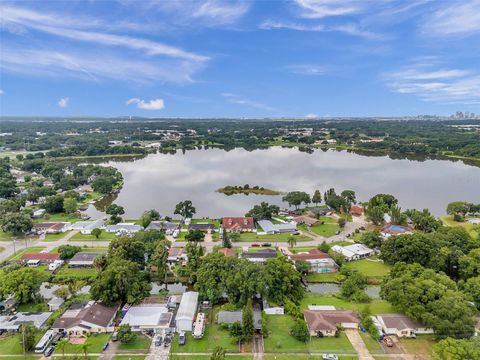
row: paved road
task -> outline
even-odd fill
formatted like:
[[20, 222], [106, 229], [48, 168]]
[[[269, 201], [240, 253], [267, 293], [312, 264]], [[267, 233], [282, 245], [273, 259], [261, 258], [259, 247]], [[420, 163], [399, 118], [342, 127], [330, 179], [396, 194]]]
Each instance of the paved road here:
[[253, 341], [253, 351], [254, 355], [253, 359], [256, 360], [263, 360], [264, 358], [264, 349], [263, 336], [259, 334], [255, 334]]
[[357, 329], [347, 329], [346, 328], [345, 333], [350, 342], [354, 348], [358, 355], [359, 360], [374, 360], [373, 356], [369, 353], [369, 351], [366, 346]]

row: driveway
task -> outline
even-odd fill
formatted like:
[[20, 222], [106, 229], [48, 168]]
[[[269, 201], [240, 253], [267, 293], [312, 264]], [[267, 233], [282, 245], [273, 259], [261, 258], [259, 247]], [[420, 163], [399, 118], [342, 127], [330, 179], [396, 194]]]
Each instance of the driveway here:
[[345, 333], [347, 337], [356, 351], [358, 355], [359, 360], [374, 360], [373, 356], [370, 354], [366, 346], [357, 329], [347, 329], [346, 328]]

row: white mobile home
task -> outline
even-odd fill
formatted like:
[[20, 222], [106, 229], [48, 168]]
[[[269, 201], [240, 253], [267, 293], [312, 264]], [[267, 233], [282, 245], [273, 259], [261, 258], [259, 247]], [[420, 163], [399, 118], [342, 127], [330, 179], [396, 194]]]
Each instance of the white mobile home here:
[[197, 308], [199, 292], [185, 292], [182, 297], [178, 310], [176, 317], [176, 328], [177, 332], [183, 331], [187, 331], [191, 332], [193, 327], [193, 323]]

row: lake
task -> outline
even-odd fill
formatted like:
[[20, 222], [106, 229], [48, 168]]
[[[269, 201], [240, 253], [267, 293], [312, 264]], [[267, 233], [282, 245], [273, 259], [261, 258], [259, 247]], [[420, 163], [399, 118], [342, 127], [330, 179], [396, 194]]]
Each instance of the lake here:
[[[130, 161], [111, 161], [107, 164], [118, 168], [124, 176], [124, 186], [113, 201], [126, 209], [125, 218], [136, 218], [145, 210], [155, 208], [163, 215], [172, 215], [176, 204], [183, 200], [191, 200], [197, 210], [196, 217], [242, 216], [254, 205], [264, 201], [286, 207], [281, 195], [274, 196], [241, 194], [228, 196], [214, 191], [219, 188], [229, 185], [256, 185], [285, 192], [299, 190], [312, 194], [316, 188], [322, 192], [334, 186], [338, 193], [345, 189], [355, 190], [359, 201], [365, 201], [377, 193], [388, 193], [398, 197], [401, 208], [428, 208], [437, 216], [444, 214], [446, 206], [450, 201], [461, 200], [480, 203], [480, 168], [465, 164], [461, 161], [393, 159], [387, 156], [366, 156], [345, 151], [317, 149], [312, 153], [301, 152], [296, 149], [274, 147], [267, 149], [249, 151], [239, 148], [229, 151], [218, 149], [195, 150], [170, 154], [151, 154], [143, 158]], [[101, 214], [91, 206], [86, 213], [97, 218]]]

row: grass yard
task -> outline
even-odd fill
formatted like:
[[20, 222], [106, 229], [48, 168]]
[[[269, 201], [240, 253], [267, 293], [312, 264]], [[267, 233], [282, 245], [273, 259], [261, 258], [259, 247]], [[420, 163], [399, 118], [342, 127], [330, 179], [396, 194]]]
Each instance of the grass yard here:
[[[21, 343], [21, 334], [16, 334], [12, 335], [0, 336], [0, 355], [23, 355], [23, 349]], [[39, 341], [43, 334], [42, 332], [38, 332], [35, 337], [37, 342]]]
[[307, 344], [299, 341], [289, 334], [290, 329], [294, 324], [294, 320], [288, 315], [267, 315], [269, 334], [267, 338], [264, 338], [264, 349], [266, 353], [273, 353], [277, 352], [282, 353], [306, 353], [307, 349]]
[[212, 224], [216, 227], [214, 228], [219, 228], [220, 226], [220, 222], [219, 220], [211, 219], [192, 219], [191, 222], [194, 223], [205, 223]]
[[354, 355], [356, 352], [347, 337], [343, 331], [339, 337], [334, 337], [312, 338], [310, 345], [309, 343], [310, 352], [329, 353], [337, 353], [350, 354]]
[[70, 222], [72, 223], [77, 222], [82, 220], [80, 218], [66, 214], [60, 213], [58, 214], [47, 214], [43, 217], [38, 219], [36, 219], [33, 221], [37, 223], [46, 222]]
[[432, 335], [417, 335], [416, 339], [408, 339], [404, 338], [400, 339], [401, 344], [403, 345], [409, 354], [416, 355], [420, 359], [426, 359], [431, 358], [432, 348], [436, 343]]
[[47, 303], [27, 303], [25, 304], [21, 304], [17, 306], [17, 311], [22, 312], [45, 312], [49, 311]]
[[368, 333], [363, 333], [362, 331], [358, 331], [363, 340], [366, 345], [367, 348], [371, 354], [384, 354], [385, 352], [379, 342], [373, 339]]
[[300, 306], [302, 310], [307, 308], [309, 304], [310, 305], [330, 305], [334, 306], [338, 308], [351, 309], [359, 312], [362, 308], [368, 304], [370, 308], [373, 315], [385, 313], [393, 313], [395, 312], [391, 304], [384, 300], [376, 299], [372, 300], [371, 302], [366, 304], [360, 303], [354, 303], [343, 300], [335, 297], [331, 297], [321, 296], [321, 294], [317, 294], [307, 293], [303, 300], [301, 302]]
[[[171, 352], [169, 359], [172, 360], [210, 360], [212, 356], [208, 355], [173, 355]], [[245, 355], [236, 355], [226, 354], [225, 358], [228, 360], [252, 360], [253, 356], [250, 354], [246, 353]]]
[[309, 230], [318, 235], [325, 237], [330, 237], [334, 236], [339, 229], [338, 225], [334, 223], [325, 223], [325, 224], [313, 226], [309, 228]]
[[63, 232], [65, 233], [51, 234], [46, 234], [45, 239], [42, 241], [48, 242], [57, 241], [61, 239], [66, 236], [69, 232]]
[[479, 230], [473, 230], [478, 228], [479, 227], [475, 228], [475, 225], [467, 222], [457, 222], [453, 220], [453, 216], [443, 216], [439, 218], [441, 219], [441, 221], [446, 225], [451, 227], [458, 226], [465, 228], [470, 234], [473, 238], [477, 238], [480, 237], [480, 233]]
[[189, 331], [187, 334], [187, 340], [185, 345], [178, 345], [178, 333], [173, 339], [171, 347], [171, 352], [176, 353], [211, 353], [216, 346], [221, 346], [228, 352], [239, 352], [238, 345], [233, 343], [227, 331], [220, 330], [217, 324], [208, 324], [206, 327], [204, 337], [201, 339], [194, 339]]
[[81, 280], [87, 280], [92, 279], [97, 275], [98, 271], [94, 268], [68, 268], [67, 266], [63, 266], [55, 275], [55, 279], [60, 280], [65, 278]]
[[[85, 344], [88, 344], [87, 354], [90, 353], [101, 353], [104, 345], [110, 337], [110, 334], [93, 334], [87, 338]], [[78, 344], [74, 344], [68, 343], [65, 347], [65, 354], [83, 354], [82, 349], [82, 345]], [[57, 356], [62, 354], [62, 351], [57, 351], [56, 349], [55, 353]]]
[[142, 334], [137, 334], [137, 335], [136, 339], [132, 342], [127, 344], [120, 343], [118, 347], [119, 352], [127, 352], [131, 351], [138, 352], [143, 352], [147, 353], [149, 349], [151, 343], [151, 339], [148, 337]]
[[307, 281], [310, 283], [335, 283], [341, 281], [342, 281], [346, 278], [344, 276], [337, 272], [333, 273], [309, 273], [307, 276]]
[[[264, 360], [317, 360], [319, 359], [318, 355], [316, 356], [310, 355], [304, 354], [306, 355], [294, 354], [296, 355], [276, 354], [268, 354], [264, 356]], [[339, 360], [356, 360], [359, 358], [356, 356], [339, 356]]]
[[390, 272], [391, 266], [387, 265], [380, 261], [374, 261], [367, 259], [361, 259], [363, 260], [352, 261], [345, 264], [344, 266], [348, 268], [357, 270], [369, 278], [379, 279], [380, 280]]
[[[70, 241], [96, 241], [97, 239], [94, 235], [77, 233], [73, 237], [68, 240]], [[116, 236], [115, 233], [109, 233], [103, 230], [102, 231], [98, 239], [98, 241], [107, 241], [115, 239]]]
[[257, 233], [251, 232], [245, 232], [240, 234], [239, 242], [260, 242], [258, 243], [268, 242], [273, 243], [278, 242], [282, 242], [286, 243], [291, 236], [293, 236], [297, 242], [311, 241], [312, 239], [310, 237], [303, 235], [294, 235], [286, 233], [279, 234], [263, 235], [257, 235]]
[[4, 251], [5, 249], [5, 248], [0, 246], [0, 253]]
[[113, 360], [143, 360], [145, 359], [145, 355], [115, 355], [113, 358]]
[[41, 246], [33, 246], [26, 249], [21, 247], [23, 246], [19, 243], [17, 243], [17, 250], [16, 254], [13, 254], [5, 260], [18, 261], [19, 261], [24, 254], [38, 253], [39, 252], [45, 249], [45, 247]]

